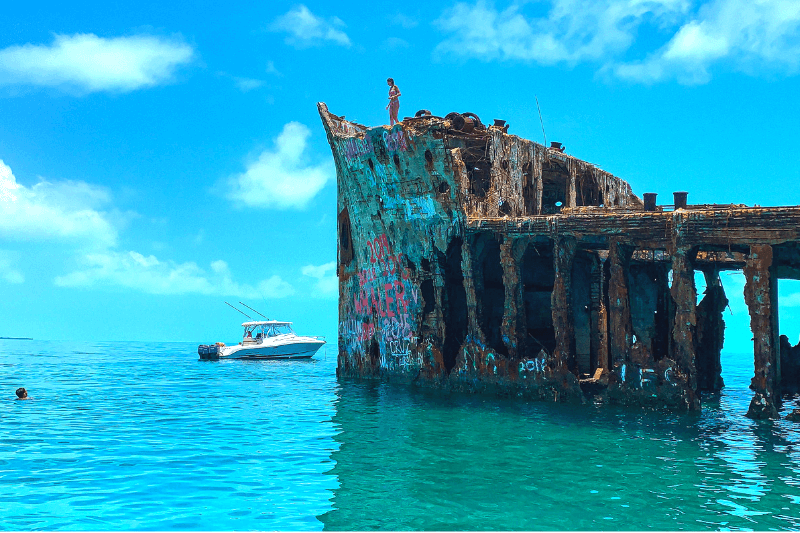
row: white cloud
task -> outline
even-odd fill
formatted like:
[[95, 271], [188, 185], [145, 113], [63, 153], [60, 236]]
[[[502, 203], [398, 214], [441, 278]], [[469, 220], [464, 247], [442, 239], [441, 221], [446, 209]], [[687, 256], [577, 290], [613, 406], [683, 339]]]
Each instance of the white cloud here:
[[401, 13], [398, 13], [392, 17], [392, 23], [400, 26], [405, 29], [411, 29], [418, 26], [418, 21], [411, 17]]
[[[588, 62], [600, 65], [601, 71], [611, 73], [622, 79], [648, 83], [671, 79], [684, 83], [706, 83], [711, 79], [710, 68], [716, 64], [753, 75], [763, 72], [778, 72], [789, 75], [800, 71], [800, 3], [795, 0], [712, 0], [704, 2], [697, 10], [691, 0], [548, 0], [545, 14], [530, 16], [531, 3], [519, 1], [503, 9], [495, 8], [493, 4], [480, 0], [476, 4], [458, 3], [444, 12], [435, 23], [447, 36], [436, 48], [436, 55], [479, 59], [521, 61], [546, 65]], [[642, 59], [631, 59], [631, 55], [639, 55]]]
[[273, 31], [288, 33], [285, 42], [298, 48], [304, 48], [323, 44], [327, 41], [340, 45], [349, 47], [351, 43], [350, 39], [340, 28], [346, 27], [344, 22], [335, 16], [326, 20], [313, 14], [306, 6], [301, 4], [276, 19], [269, 27]]
[[229, 189], [227, 197], [237, 203], [252, 207], [272, 207], [280, 209], [304, 208], [334, 175], [333, 164], [329, 161], [314, 166], [308, 164], [307, 141], [311, 133], [309, 128], [297, 122], [287, 123], [276, 140], [274, 149], [262, 152], [256, 161], [249, 164], [245, 172], [231, 177], [227, 182]]
[[24, 277], [20, 271], [12, 269], [8, 269], [2, 273], [2, 279], [9, 283], [14, 284], [19, 284], [24, 283]]
[[316, 292], [314, 296], [325, 298], [334, 298], [338, 297], [338, 279], [336, 273], [336, 262], [334, 261], [319, 266], [309, 265], [302, 267], [302, 275], [317, 279], [315, 286]]
[[65, 287], [91, 287], [101, 285], [123, 287], [151, 294], [164, 295], [196, 294], [225, 296], [246, 297], [250, 298], [260, 296], [274, 298], [285, 297], [294, 294], [294, 287], [276, 275], [261, 281], [255, 286], [234, 281], [228, 265], [222, 260], [213, 261], [210, 265], [210, 271], [205, 270], [193, 262], [178, 263], [160, 260], [153, 255], [145, 256], [134, 251], [127, 252], [110, 252], [87, 254], [81, 259], [85, 268], [55, 278], [55, 285]]
[[[55, 286], [78, 287], [116, 286], [156, 295], [197, 294], [254, 298], [261, 297], [281, 298], [295, 293], [293, 286], [276, 274], [253, 285], [236, 281], [224, 260], [213, 261], [204, 268], [193, 262], [178, 262], [132, 251], [116, 251], [117, 229], [123, 226], [124, 214], [113, 208], [109, 190], [79, 181], [50, 182], [43, 180], [29, 188], [18, 183], [10, 168], [0, 160], [0, 241], [15, 241], [23, 243], [39, 240], [64, 244], [68, 255], [77, 254], [78, 267], [54, 279]], [[25, 277], [17, 266], [17, 252], [0, 250], [0, 283], [24, 283]], [[206, 237], [201, 228], [191, 241], [200, 245]], [[289, 146], [275, 151], [286, 156], [296, 144], [289, 142]], [[154, 242], [154, 248], [171, 249], [169, 244]], [[301, 145], [297, 158], [304, 151]]]
[[275, 66], [273, 61], [271, 60], [267, 62], [266, 70], [265, 68], [266, 73], [274, 75], [280, 77], [284, 76], [283, 75]]
[[105, 247], [113, 245], [117, 238], [117, 231], [112, 222], [114, 215], [104, 210], [111, 203], [111, 195], [106, 189], [80, 181], [51, 182], [43, 180], [29, 188], [18, 183], [10, 168], [0, 160], [0, 238], [22, 241], [36, 239], [77, 241], [86, 245]]
[[627, 50], [633, 42], [638, 27], [646, 22], [666, 24], [690, 8], [689, 0], [553, 0], [549, 11], [545, 17], [525, 16], [521, 5], [515, 4], [501, 11], [482, 0], [473, 5], [460, 2], [446, 12], [434, 23], [450, 36], [437, 46], [437, 53], [478, 58], [485, 60], [520, 60], [547, 65], [563, 62], [572, 64], [582, 61], [598, 61]]
[[238, 89], [243, 92], [248, 92], [255, 89], [259, 88], [263, 86], [265, 82], [262, 80], [240, 77], [233, 77], [234, 81]]
[[180, 39], [145, 35], [109, 38], [104, 38], [91, 34], [55, 35], [52, 45], [27, 44], [11, 46], [0, 51], [0, 85], [29, 85], [66, 88], [83, 92], [111, 91], [126, 92], [162, 84], [171, 80], [177, 67], [188, 63], [194, 58], [195, 52], [191, 46]]
[[15, 259], [15, 253], [0, 250], [0, 281], [4, 281], [11, 284], [20, 284], [24, 282], [24, 277], [22, 273], [14, 267]]
[[650, 54], [644, 61], [617, 64], [613, 68], [614, 73], [621, 78], [649, 83], [674, 78], [685, 84], [707, 83], [711, 78], [710, 68], [718, 64], [750, 74], [762, 72], [776, 71], [791, 75], [800, 71], [800, 3], [794, 0], [713, 0], [699, 10], [697, 17], [685, 22], [665, 46]]
[[409, 46], [409, 43], [403, 39], [395, 37], [389, 37], [383, 41], [383, 48], [389, 50], [396, 50], [410, 47]]

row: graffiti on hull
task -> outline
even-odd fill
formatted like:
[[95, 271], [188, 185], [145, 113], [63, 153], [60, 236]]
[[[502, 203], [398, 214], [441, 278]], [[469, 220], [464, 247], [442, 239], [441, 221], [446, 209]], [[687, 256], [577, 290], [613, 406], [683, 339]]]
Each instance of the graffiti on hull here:
[[358, 284], [357, 290], [352, 291], [353, 297], [344, 303], [339, 328], [341, 349], [351, 353], [367, 354], [373, 341], [378, 343], [380, 351], [380, 366], [388, 370], [409, 370], [420, 365], [419, 358], [414, 354], [417, 338], [414, 334], [416, 327], [413, 319], [420, 300], [418, 289], [412, 279], [403, 253], [393, 253], [387, 235], [383, 234], [367, 242], [363, 251], [367, 267], [360, 269], [353, 282]]

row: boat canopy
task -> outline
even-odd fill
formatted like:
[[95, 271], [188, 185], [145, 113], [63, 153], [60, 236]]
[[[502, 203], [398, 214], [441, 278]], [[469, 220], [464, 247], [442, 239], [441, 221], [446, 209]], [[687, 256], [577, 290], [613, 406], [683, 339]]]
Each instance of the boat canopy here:
[[244, 328], [243, 341], [248, 342], [261, 339], [267, 337], [274, 337], [282, 335], [295, 335], [291, 327], [292, 322], [284, 322], [271, 320], [265, 321], [249, 321], [242, 324]]
[[293, 322], [284, 322], [278, 321], [271, 320], [267, 321], [250, 321], [242, 323], [242, 327], [263, 326], [284, 326], [291, 325]]

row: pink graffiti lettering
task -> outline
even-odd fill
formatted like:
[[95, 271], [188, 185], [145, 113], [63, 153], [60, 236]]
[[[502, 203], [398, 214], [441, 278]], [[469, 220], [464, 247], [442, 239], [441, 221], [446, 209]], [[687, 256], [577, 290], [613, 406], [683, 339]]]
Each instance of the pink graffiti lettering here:
[[398, 129], [394, 132], [383, 132], [383, 137], [388, 151], [407, 151], [408, 149], [405, 135], [402, 129]]
[[356, 137], [345, 139], [342, 144], [342, 147], [347, 164], [351, 166], [362, 156], [370, 154], [374, 152], [372, 141], [368, 135], [363, 139]]

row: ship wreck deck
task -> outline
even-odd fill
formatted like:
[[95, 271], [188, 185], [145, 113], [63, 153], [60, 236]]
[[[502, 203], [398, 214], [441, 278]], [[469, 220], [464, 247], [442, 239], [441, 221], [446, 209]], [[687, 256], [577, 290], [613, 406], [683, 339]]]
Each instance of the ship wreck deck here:
[[[675, 205], [656, 206], [654, 193], [641, 200], [624, 181], [587, 162], [509, 134], [502, 120], [487, 128], [476, 115], [452, 113], [443, 118], [423, 114], [390, 127], [367, 128], [332, 114], [320, 103], [320, 114], [336, 161], [339, 197], [338, 203], [339, 349], [337, 374], [472, 392], [490, 392], [554, 401], [591, 401], [698, 410], [700, 396], [723, 388], [720, 359], [725, 327], [722, 313], [728, 303], [719, 275], [722, 270], [742, 270], [746, 281], [744, 292], [754, 339], [753, 397], [747, 415], [753, 418], [777, 418], [782, 396], [800, 390], [800, 345], [794, 347], [779, 333], [777, 280], [800, 278], [800, 206], [750, 207], [742, 205], [688, 204], [686, 193], [675, 193]], [[705, 278], [706, 292], [698, 303], [695, 273]]]
[[720, 271], [744, 269], [750, 245], [771, 244], [777, 253], [772, 267], [778, 278], [800, 280], [800, 206], [769, 207], [723, 206], [717, 205], [712, 207], [688, 205], [684, 210], [653, 212], [583, 208], [565, 209], [560, 215], [517, 217], [467, 217], [466, 232], [471, 233], [488, 231], [504, 235], [556, 239], [569, 235], [576, 239], [580, 249], [608, 249], [611, 241], [634, 247], [636, 259], [644, 260], [669, 261], [671, 251], [678, 247], [696, 247], [698, 264], [712, 265]]

